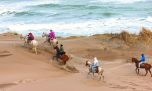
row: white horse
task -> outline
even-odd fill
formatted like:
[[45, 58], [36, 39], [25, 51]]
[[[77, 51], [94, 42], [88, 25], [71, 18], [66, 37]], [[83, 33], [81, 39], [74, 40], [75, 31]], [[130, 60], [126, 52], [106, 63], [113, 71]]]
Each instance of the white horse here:
[[88, 61], [86, 61], [86, 67], [87, 65], [89, 69], [88, 76], [91, 72], [92, 73], [94, 77], [94, 73], [97, 73], [99, 77], [100, 81], [101, 79], [102, 76], [104, 81], [104, 76], [103, 75], [104, 69], [102, 67], [98, 67], [98, 71], [93, 71], [92, 67], [91, 66], [92, 63]]
[[27, 36], [23, 36], [21, 35], [20, 37], [23, 41], [24, 39], [24, 45], [26, 45], [27, 44], [32, 46], [32, 51], [33, 49], [36, 54], [37, 54], [38, 41], [34, 40], [30, 41], [28, 41], [28, 36], [26, 35]]
[[43, 32], [42, 37], [45, 37], [47, 39], [43, 42], [46, 43], [47, 42], [51, 45], [53, 46], [51, 47], [55, 47], [58, 43], [58, 40], [56, 39], [51, 40], [49, 36], [49, 34]]
[[49, 44], [50, 41], [49, 34], [43, 32], [42, 35], [42, 37], [45, 37], [46, 39], [44, 42], [44, 43], [48, 42]]

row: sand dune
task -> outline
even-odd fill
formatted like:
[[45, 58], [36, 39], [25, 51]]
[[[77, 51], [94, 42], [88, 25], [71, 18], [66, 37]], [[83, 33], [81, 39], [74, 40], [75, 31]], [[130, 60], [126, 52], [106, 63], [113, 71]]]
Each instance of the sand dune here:
[[[0, 91], [72, 91], [102, 91], [100, 90], [109, 91], [152, 91], [152, 79], [149, 74], [146, 77], [142, 75], [146, 72], [143, 70], [140, 71], [141, 75], [137, 76], [135, 72], [135, 65], [127, 61], [132, 53], [130, 55], [127, 49], [107, 49], [110, 44], [106, 44], [102, 39], [102, 43], [100, 40], [93, 37], [89, 37], [71, 38], [67, 39], [61, 38], [59, 40], [60, 43], [64, 44], [67, 53], [72, 55], [72, 59], [67, 64], [75, 67], [80, 71], [77, 73], [73, 73], [68, 71], [64, 69], [60, 66], [54, 61], [52, 61], [52, 57], [53, 53], [47, 44], [44, 44], [43, 43], [43, 39], [39, 39], [40, 44], [38, 52], [39, 51], [38, 55], [36, 55], [26, 47], [23, 46], [23, 42], [20, 40], [18, 35], [14, 35], [11, 39], [9, 34], [1, 37], [0, 48], [1, 48], [0, 53], [0, 71], [1, 75], [0, 80]], [[93, 80], [91, 75], [87, 76], [88, 68], [84, 65], [86, 60], [91, 60], [95, 55], [103, 62], [101, 62], [104, 69], [104, 73], [105, 79], [98, 81], [97, 73]], [[49, 50], [47, 51], [42, 48], [43, 44]], [[129, 56], [126, 56], [128, 52]], [[120, 52], [123, 50], [122, 54]]]

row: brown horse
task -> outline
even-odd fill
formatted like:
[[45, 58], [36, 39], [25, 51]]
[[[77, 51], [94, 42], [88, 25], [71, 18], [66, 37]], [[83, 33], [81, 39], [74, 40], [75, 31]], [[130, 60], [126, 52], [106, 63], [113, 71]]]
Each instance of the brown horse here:
[[[60, 56], [58, 57], [60, 58], [56, 57], [58, 56], [53, 56], [53, 61], [55, 57], [56, 59], [56, 60], [61, 62], [61, 64], [62, 62], [64, 66], [66, 63], [70, 58], [68, 55], [64, 54]], [[57, 59], [61, 59], [59, 60]]]
[[132, 58], [132, 62], [134, 62], [136, 67], [136, 69], [135, 69], [137, 74], [139, 74], [139, 67], [140, 69], [141, 68], [145, 69], [146, 72], [145, 77], [147, 74], [149, 70], [150, 75], [151, 73], [151, 78], [152, 76], [151, 70], [150, 70], [152, 66], [150, 64], [146, 63], [142, 63], [140, 66], [140, 67], [139, 66], [140, 61], [135, 58]]

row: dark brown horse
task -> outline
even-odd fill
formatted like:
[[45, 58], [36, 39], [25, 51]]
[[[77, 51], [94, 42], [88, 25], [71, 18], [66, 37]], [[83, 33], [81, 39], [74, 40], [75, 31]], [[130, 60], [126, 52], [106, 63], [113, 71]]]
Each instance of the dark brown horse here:
[[146, 63], [142, 63], [140, 66], [140, 67], [139, 66], [140, 61], [135, 58], [132, 58], [132, 62], [134, 62], [136, 67], [136, 69], [135, 69], [137, 74], [139, 74], [139, 67], [140, 69], [141, 68], [145, 69], [146, 72], [145, 77], [149, 71], [150, 75], [151, 73], [151, 78], [152, 76], [151, 70], [150, 70], [152, 66], [150, 64]]

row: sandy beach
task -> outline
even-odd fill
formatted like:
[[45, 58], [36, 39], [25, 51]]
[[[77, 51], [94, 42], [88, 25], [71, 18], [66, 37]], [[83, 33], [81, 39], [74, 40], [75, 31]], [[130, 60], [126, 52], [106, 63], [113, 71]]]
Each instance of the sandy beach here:
[[[100, 90], [109, 91], [151, 91], [152, 89], [151, 84], [152, 86], [152, 79], [149, 74], [146, 76], [142, 76], [146, 73], [144, 69], [140, 70], [140, 74], [138, 77], [135, 71], [135, 65], [130, 61], [131, 57], [139, 58], [141, 53], [145, 53], [147, 57], [149, 63], [151, 63], [151, 50], [150, 46], [151, 44], [148, 40], [148, 45], [145, 40], [144, 44], [140, 45], [141, 40], [133, 43], [137, 44], [130, 45], [126, 44], [128, 43], [132, 44], [128, 37], [126, 42], [124, 39], [119, 39], [124, 37], [123, 34], [117, 35], [104, 34], [102, 35], [96, 35], [88, 37], [82, 36], [83, 37], [78, 37], [58, 38], [59, 42], [63, 44], [68, 55], [72, 55], [72, 59], [69, 60], [67, 64], [75, 67], [79, 72], [70, 72], [64, 69], [61, 69], [59, 65], [55, 61], [52, 61], [53, 51], [47, 43], [45, 44], [43, 43], [45, 39], [43, 38], [37, 38], [39, 44], [38, 51], [38, 55], [34, 54], [28, 47], [23, 45], [23, 40], [21, 40], [19, 35], [12, 33], [5, 33], [0, 35], [0, 75], [1, 73], [0, 82], [0, 91], [72, 91], [102, 91]], [[93, 80], [91, 75], [87, 77], [88, 69], [85, 65], [85, 61], [88, 60], [92, 61], [93, 57], [97, 57], [101, 62], [101, 64], [104, 69], [104, 73], [105, 79], [99, 81], [96, 74]], [[133, 35], [133, 39], [138, 36]]]

